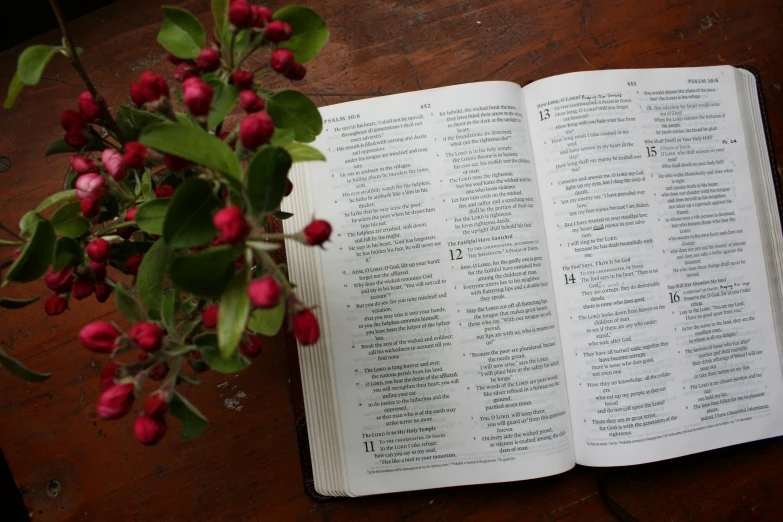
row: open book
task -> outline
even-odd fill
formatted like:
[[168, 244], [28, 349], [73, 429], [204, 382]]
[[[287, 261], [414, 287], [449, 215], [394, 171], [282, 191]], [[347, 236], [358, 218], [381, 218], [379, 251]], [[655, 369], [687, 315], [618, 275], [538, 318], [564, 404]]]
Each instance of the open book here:
[[616, 466], [655, 461], [783, 434], [783, 378], [780, 347], [783, 340], [783, 240], [756, 79], [747, 70], [719, 67], [581, 72], [548, 78], [524, 86], [503, 82], [483, 82], [363, 100], [323, 108], [324, 131], [314, 145], [326, 155], [327, 163], [308, 163], [292, 177], [296, 188], [286, 203], [296, 216], [284, 223], [288, 233], [300, 230], [312, 216], [332, 222], [335, 232], [325, 251], [288, 244], [289, 269], [305, 302], [316, 305], [323, 332], [319, 345], [298, 348], [315, 487], [319, 494], [353, 496], [460, 485], [522, 480], [565, 472], [575, 465]]

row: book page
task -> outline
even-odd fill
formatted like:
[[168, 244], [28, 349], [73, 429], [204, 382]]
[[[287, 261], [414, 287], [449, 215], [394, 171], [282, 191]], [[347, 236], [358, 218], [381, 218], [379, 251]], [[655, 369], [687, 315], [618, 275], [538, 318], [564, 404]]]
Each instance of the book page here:
[[537, 82], [524, 88], [549, 246], [570, 397], [577, 463], [598, 466], [626, 465], [668, 458], [782, 434], [783, 382], [754, 198], [732, 67], [580, 72]]
[[[322, 287], [319, 314], [329, 335], [323, 345], [299, 350], [329, 349], [339, 413], [338, 426], [345, 456], [350, 495], [356, 495], [524, 479], [563, 472], [574, 465], [566, 391], [543, 229], [519, 85], [490, 81], [385, 97], [322, 108], [325, 129], [314, 145], [327, 156], [327, 163], [311, 163], [305, 176], [293, 179], [295, 193], [304, 189], [310, 201], [293, 209], [329, 221], [334, 229], [332, 240], [317, 257]], [[300, 269], [293, 258], [292, 273]]]

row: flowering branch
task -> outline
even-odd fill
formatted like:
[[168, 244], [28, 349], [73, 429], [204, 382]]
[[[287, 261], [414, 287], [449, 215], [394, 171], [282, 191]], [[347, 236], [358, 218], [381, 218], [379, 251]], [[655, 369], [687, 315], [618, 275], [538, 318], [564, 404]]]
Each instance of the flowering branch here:
[[[134, 423], [135, 437], [144, 444], [157, 444], [167, 431], [166, 419], [172, 415], [183, 423], [182, 438], [193, 438], [207, 427], [207, 419], [175, 389], [180, 382], [199, 383], [195, 373], [211, 370], [226, 373], [242, 372], [286, 322], [301, 345], [312, 345], [319, 340], [320, 328], [312, 307], [300, 301], [283, 270], [266, 251], [280, 246], [267, 240], [297, 241], [310, 246], [322, 246], [331, 236], [331, 225], [316, 219], [298, 233], [258, 233], [262, 240], [251, 237], [254, 227], [263, 228], [270, 216], [289, 217], [279, 206], [294, 188], [289, 176], [293, 162], [323, 160], [322, 153], [306, 144], [322, 131], [322, 119], [313, 101], [295, 90], [269, 91], [258, 86], [263, 77], [274, 72], [294, 81], [303, 79], [308, 71], [302, 63], [315, 57], [329, 35], [320, 17], [308, 8], [293, 6], [274, 12], [244, 0], [230, 0], [226, 13], [216, 15], [213, 45], [207, 43], [204, 28], [191, 13], [176, 7], [163, 7], [163, 23], [156, 39], [168, 50], [168, 60], [176, 67], [177, 97], [163, 77], [147, 70], [129, 88], [132, 104], [119, 106], [113, 115], [82, 66], [56, 0], [50, 0], [63, 33], [63, 47], [44, 46], [21, 53], [17, 75], [24, 85], [35, 85], [52, 55], [63, 51], [88, 88], [78, 96], [78, 110], [66, 109], [59, 118], [66, 135], [50, 146], [48, 153], [71, 153], [63, 191], [48, 197], [20, 220], [20, 234], [0, 224], [16, 241], [0, 240], [0, 246], [16, 249], [6, 264], [0, 263], [6, 282], [26, 283], [41, 278], [50, 293], [43, 306], [45, 313], [56, 317], [93, 294], [100, 304], [114, 295], [114, 305], [129, 323], [127, 328], [103, 320], [84, 325], [78, 336], [83, 347], [112, 358], [102, 370], [96, 412], [105, 421], [125, 416], [152, 381], [156, 383]], [[0, 364], [27, 380], [43, 380], [49, 376], [29, 370], [0, 350]], [[224, 119], [237, 104], [245, 114], [238, 126], [224, 130]], [[20, 308], [38, 300], [0, 298], [0, 307]], [[260, 53], [264, 66], [253, 71], [242, 68], [248, 57]], [[132, 277], [130, 289], [125, 286], [112, 270]], [[6, 105], [12, 104], [18, 91], [13, 83]], [[261, 269], [252, 265], [257, 254]], [[296, 123], [286, 117], [296, 113]]]
[[58, 0], [49, 0], [62, 33], [66, 49], [67, 57], [89, 91], [98, 107], [100, 108], [101, 118], [120, 142], [123, 142], [123, 136], [116, 122], [109, 111], [104, 99], [100, 95], [82, 65], [79, 58], [78, 53], [64, 19]]

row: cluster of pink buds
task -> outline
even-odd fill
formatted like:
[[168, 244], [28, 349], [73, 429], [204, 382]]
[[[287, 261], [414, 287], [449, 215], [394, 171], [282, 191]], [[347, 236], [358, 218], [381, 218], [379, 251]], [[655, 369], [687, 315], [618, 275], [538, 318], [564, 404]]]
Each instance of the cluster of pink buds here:
[[[112, 420], [122, 418], [132, 409], [136, 395], [146, 378], [156, 381], [164, 380], [167, 376], [169, 368], [161, 349], [166, 331], [155, 322], [143, 321], [135, 323], [126, 336], [116, 326], [109, 322], [100, 321], [86, 324], [77, 336], [82, 345], [94, 352], [111, 354], [130, 349], [140, 349], [138, 363], [131, 365], [125, 365], [114, 362], [110, 363], [102, 370], [100, 380], [101, 393], [96, 404], [96, 414], [104, 420]], [[171, 397], [172, 382], [169, 378], [157, 391], [149, 395], [144, 405], [143, 411], [134, 422], [134, 433], [139, 442], [151, 446], [161, 440], [166, 431], [165, 417]]]

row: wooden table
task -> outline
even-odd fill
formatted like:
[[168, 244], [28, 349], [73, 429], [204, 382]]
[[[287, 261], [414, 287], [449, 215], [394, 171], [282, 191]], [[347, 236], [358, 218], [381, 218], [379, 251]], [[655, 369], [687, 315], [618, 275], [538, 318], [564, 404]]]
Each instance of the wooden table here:
[[[597, 489], [592, 469], [578, 467], [567, 474], [540, 480], [315, 503], [304, 494], [293, 422], [285, 355], [280, 346], [269, 346], [248, 371], [230, 378], [214, 373], [203, 374], [203, 384], [187, 393], [213, 423], [196, 441], [181, 443], [174, 432], [155, 448], [142, 447], [133, 440], [130, 417], [118, 422], [97, 421], [93, 409], [98, 393], [98, 372], [104, 362], [81, 348], [74, 338], [85, 321], [108, 317], [111, 307], [90, 299], [73, 306], [76, 310], [50, 319], [37, 304], [20, 311], [0, 311], [0, 343], [30, 366], [55, 375], [44, 384], [26, 384], [0, 371], [0, 443], [34, 521], [91, 520], [331, 520], [612, 520]], [[322, 56], [313, 63], [302, 89], [323, 105], [373, 96], [482, 80], [509, 80], [522, 84], [556, 74], [589, 69], [751, 64], [761, 71], [778, 157], [783, 157], [783, 4], [777, 0], [556, 1], [424, 0], [377, 1], [317, 0], [309, 4], [325, 17], [333, 35]], [[641, 520], [779, 520], [783, 511], [783, 439], [764, 441], [655, 464], [611, 470], [605, 480], [613, 497]], [[47, 144], [60, 136], [59, 111], [73, 107], [81, 89], [76, 74], [57, 58], [39, 87], [25, 90], [15, 110], [1, 113], [0, 154], [10, 157], [13, 168], [2, 175], [0, 220], [11, 224], [61, 184], [67, 156], [42, 157]], [[159, 1], [121, 0], [71, 24], [78, 45], [84, 48], [83, 60], [102, 93], [114, 104], [126, 99], [128, 85], [147, 69], [172, 77], [173, 70], [154, 41], [160, 19]], [[0, 84], [8, 85], [20, 47], [0, 55]], [[212, 26], [208, 0], [173, 2], [194, 11], [206, 26]], [[57, 479], [62, 489], [56, 497], [46, 496], [46, 484]], [[30, 295], [42, 288], [14, 286], [12, 295]], [[59, 35], [53, 32], [28, 43], [58, 43]]]

